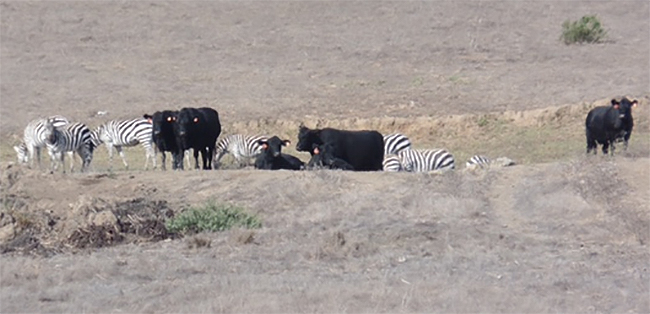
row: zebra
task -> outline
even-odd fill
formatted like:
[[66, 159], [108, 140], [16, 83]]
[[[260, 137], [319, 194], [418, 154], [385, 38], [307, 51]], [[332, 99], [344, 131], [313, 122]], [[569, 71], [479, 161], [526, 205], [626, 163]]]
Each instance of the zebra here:
[[482, 169], [488, 167], [491, 161], [489, 158], [482, 155], [473, 155], [466, 163], [466, 168], [480, 168]]
[[482, 155], [473, 155], [466, 163], [466, 169], [483, 169], [496, 166], [497, 167], [505, 167], [514, 165], [515, 163], [514, 161], [506, 157], [500, 157], [493, 160], [489, 159], [489, 158]]
[[397, 172], [402, 171], [402, 167], [400, 158], [398, 155], [392, 154], [387, 154], [389, 155], [385, 155], [383, 162], [383, 171], [390, 172]]
[[400, 151], [411, 148], [411, 143], [408, 137], [402, 134], [398, 133], [395, 133], [383, 136], [384, 140], [384, 156], [392, 154], [398, 154]]
[[214, 160], [215, 168], [218, 167], [220, 159], [227, 153], [231, 153], [237, 161], [240, 167], [250, 163], [250, 159], [255, 157], [262, 152], [262, 144], [258, 143], [261, 141], [268, 140], [268, 136], [258, 135], [254, 135], [232, 134], [220, 139], [216, 145], [214, 156]]
[[[46, 144], [51, 161], [51, 166], [50, 171], [53, 172], [58, 169], [60, 163], [65, 174], [64, 156], [63, 152], [77, 152], [82, 160], [82, 171], [86, 170], [92, 160], [94, 146], [92, 142], [90, 131], [87, 126], [81, 123], [70, 123], [60, 127], [55, 127], [53, 119], [48, 119], [45, 124], [45, 129], [44, 133], [46, 138]], [[70, 172], [74, 170], [74, 158], [71, 158]]]
[[45, 118], [37, 119], [30, 121], [24, 130], [23, 142], [16, 146], [14, 146], [14, 150], [16, 151], [18, 162], [24, 164], [28, 162], [30, 167], [33, 167], [34, 158], [34, 154], [36, 154], [36, 158], [40, 169], [41, 165], [41, 148], [46, 147], [46, 143], [45, 126], [47, 121], [51, 120], [54, 127], [60, 127], [69, 123], [68, 119], [59, 115], [55, 115]]
[[114, 147], [120, 156], [126, 169], [129, 167], [124, 154], [122, 147], [128, 147], [135, 146], [139, 144], [145, 149], [145, 160], [144, 169], [148, 170], [149, 159], [153, 159], [152, 160], [154, 170], [157, 166], [156, 161], [156, 150], [153, 148], [152, 125], [147, 119], [139, 118], [128, 120], [111, 120], [97, 127], [91, 134], [92, 139], [95, 146], [105, 143], [109, 154], [109, 169], [112, 169], [113, 151]]
[[444, 149], [426, 150], [415, 150], [409, 149], [407, 150], [402, 150], [398, 155], [401, 163], [401, 167], [404, 171], [411, 172], [431, 172], [429, 171], [440, 172], [450, 170], [455, 168], [454, 158], [453, 155]]

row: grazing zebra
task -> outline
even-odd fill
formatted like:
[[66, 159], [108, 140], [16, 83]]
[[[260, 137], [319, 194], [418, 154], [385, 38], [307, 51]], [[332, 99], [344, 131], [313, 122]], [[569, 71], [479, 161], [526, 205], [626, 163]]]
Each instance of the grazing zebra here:
[[392, 154], [388, 154], [390, 155], [385, 155], [383, 162], [383, 171], [390, 172], [397, 172], [402, 171], [402, 167], [401, 163], [400, 158], [398, 155]]
[[152, 159], [153, 168], [156, 169], [156, 152], [153, 147], [152, 124], [147, 119], [139, 118], [129, 120], [113, 120], [101, 125], [94, 130], [91, 134], [95, 146], [105, 143], [107, 147], [109, 155], [109, 169], [112, 169], [113, 151], [113, 147], [116, 149], [120, 156], [126, 169], [129, 167], [124, 154], [122, 147], [129, 147], [141, 144], [145, 151], [146, 156], [144, 167], [145, 171], [148, 167], [149, 159]]
[[450, 170], [455, 168], [454, 158], [451, 153], [444, 149], [430, 150], [415, 150], [409, 149], [401, 151], [398, 155], [401, 163], [402, 170], [409, 172], [428, 172], [432, 171], [439, 172]]
[[398, 133], [395, 133], [383, 136], [384, 142], [384, 156], [392, 154], [398, 154], [400, 151], [411, 148], [411, 143], [408, 137], [402, 134]]
[[466, 163], [466, 169], [484, 169], [490, 167], [503, 167], [515, 165], [514, 161], [506, 157], [500, 157], [492, 160], [487, 157], [480, 155], [475, 155], [470, 158]]
[[24, 132], [23, 142], [16, 146], [13, 147], [17, 154], [17, 158], [20, 163], [25, 163], [30, 162], [30, 167], [33, 167], [34, 153], [36, 153], [36, 158], [40, 169], [41, 165], [41, 148], [46, 147], [45, 123], [50, 119], [55, 127], [60, 127], [69, 123], [69, 120], [62, 116], [56, 115], [43, 119], [37, 119], [33, 120], [25, 127]]
[[[45, 129], [44, 133], [46, 138], [46, 144], [51, 160], [51, 172], [57, 171], [60, 162], [65, 173], [64, 156], [63, 152], [77, 152], [82, 160], [82, 171], [86, 170], [92, 160], [94, 145], [91, 138], [90, 131], [83, 123], [70, 123], [60, 127], [55, 127], [52, 119], [48, 119], [45, 124]], [[74, 170], [74, 158], [71, 158], [70, 172]]]
[[218, 167], [220, 159], [227, 153], [231, 153], [237, 161], [240, 167], [250, 163], [250, 159], [258, 156], [262, 151], [262, 145], [258, 142], [268, 140], [268, 136], [254, 135], [232, 134], [234, 135], [229, 135], [219, 140], [216, 146], [214, 156], [214, 161], [215, 167]]

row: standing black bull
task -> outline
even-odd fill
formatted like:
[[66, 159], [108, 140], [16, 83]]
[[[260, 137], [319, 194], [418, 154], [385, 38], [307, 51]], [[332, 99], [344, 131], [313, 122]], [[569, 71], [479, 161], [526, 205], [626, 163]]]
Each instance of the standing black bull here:
[[163, 110], [165, 111], [156, 111], [153, 115], [145, 114], [142, 116], [151, 122], [153, 127], [152, 137], [155, 144], [162, 157], [162, 169], [166, 170], [166, 157], [165, 152], [171, 152], [173, 160], [172, 163], [172, 169], [182, 168], [183, 158], [183, 152], [180, 148], [176, 140], [176, 137], [174, 133], [174, 125], [177, 119], [178, 111]]
[[339, 158], [349, 164], [356, 171], [381, 171], [384, 152], [384, 144], [383, 137], [378, 131], [355, 131], [339, 130], [330, 128], [318, 129], [311, 129], [301, 126], [299, 130], [298, 138], [299, 140], [295, 148], [299, 151], [307, 151], [313, 154], [312, 148], [316, 145], [328, 145], [329, 151], [333, 157]]
[[611, 100], [611, 106], [602, 106], [594, 108], [588, 113], [585, 124], [586, 128], [587, 154], [593, 150], [596, 155], [597, 145], [599, 144], [603, 145], [602, 150], [604, 154], [608, 153], [609, 146], [611, 145], [611, 153], [613, 156], [615, 150], [614, 143], [617, 139], [622, 139], [625, 143], [625, 149], [627, 145], [633, 127], [632, 108], [637, 104], [637, 100], [631, 101], [624, 97], [620, 102], [614, 99]]
[[201, 153], [203, 164], [203, 169], [212, 169], [212, 160], [215, 147], [216, 141], [221, 132], [221, 127], [217, 111], [211, 108], [204, 107], [202, 108], [183, 108], [178, 113], [176, 122], [174, 125], [174, 131], [178, 145], [182, 152], [192, 147], [195, 160], [195, 168], [199, 170], [198, 154]]

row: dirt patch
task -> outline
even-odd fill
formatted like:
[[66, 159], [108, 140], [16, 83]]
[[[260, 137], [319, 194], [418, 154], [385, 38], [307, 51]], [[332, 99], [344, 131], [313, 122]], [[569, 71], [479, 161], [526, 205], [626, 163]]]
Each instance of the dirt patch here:
[[[168, 232], [164, 222], [175, 215], [167, 202], [142, 198], [128, 199], [80, 196], [78, 200], [66, 207], [56, 202], [34, 202], [30, 197], [26, 196], [29, 192], [19, 188], [19, 193], [10, 193], [18, 179], [27, 180], [23, 176], [24, 172], [10, 166], [3, 176], [3, 182], [8, 182], [7, 187], [3, 187], [3, 210], [0, 217], [0, 251], [4, 253], [15, 252], [31, 255], [45, 255], [77, 249], [98, 248], [120, 244], [150, 242], [176, 238], [178, 235]], [[81, 186], [87, 186], [89, 180], [101, 185], [102, 176], [93, 176], [80, 179]]]

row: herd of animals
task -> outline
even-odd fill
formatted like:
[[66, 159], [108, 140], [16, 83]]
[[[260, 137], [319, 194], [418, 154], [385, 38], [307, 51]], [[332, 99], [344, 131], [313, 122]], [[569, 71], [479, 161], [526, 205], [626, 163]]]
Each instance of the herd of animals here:
[[[182, 169], [191, 149], [195, 162], [195, 168], [199, 168], [199, 153], [202, 160], [202, 169], [218, 169], [223, 155], [231, 153], [241, 167], [247, 165], [254, 159], [254, 167], [258, 169], [276, 170], [281, 169], [296, 170], [325, 168], [358, 171], [444, 172], [455, 168], [454, 156], [446, 149], [414, 149], [408, 137], [400, 133], [385, 135], [373, 130], [341, 130], [330, 128], [310, 129], [301, 124], [298, 134], [297, 151], [310, 153], [311, 159], [306, 164], [297, 157], [282, 152], [282, 147], [289, 145], [291, 141], [274, 136], [233, 134], [218, 139], [222, 130], [217, 111], [211, 108], [184, 108], [178, 111], [166, 110], [144, 115], [137, 119], [108, 121], [91, 131], [85, 124], [71, 121], [62, 116], [52, 116], [31, 121], [24, 129], [23, 142], [14, 147], [19, 162], [32, 165], [36, 158], [40, 168], [41, 149], [46, 148], [51, 160], [50, 171], [57, 171], [60, 165], [65, 173], [64, 159], [66, 154], [70, 156], [70, 171], [74, 171], [74, 154], [78, 154], [82, 161], [82, 172], [89, 168], [95, 148], [106, 143], [109, 155], [109, 165], [113, 164], [113, 147], [118, 152], [126, 168], [129, 168], [122, 148], [141, 144], [145, 150], [145, 170], [151, 159], [153, 168], [157, 168], [156, 155], [161, 152], [162, 169], [166, 170], [166, 152], [172, 155], [172, 169]], [[623, 142], [626, 150], [633, 127], [632, 109], [639, 102], [624, 97], [619, 101], [612, 98], [611, 105], [596, 107], [589, 112], [585, 122], [587, 145], [587, 153], [596, 152], [599, 143], [604, 154], [614, 154], [615, 143]], [[492, 160], [482, 155], [474, 155], [466, 163], [467, 168], [485, 168], [491, 166], [508, 166], [515, 163], [508, 158], [502, 157]]]

